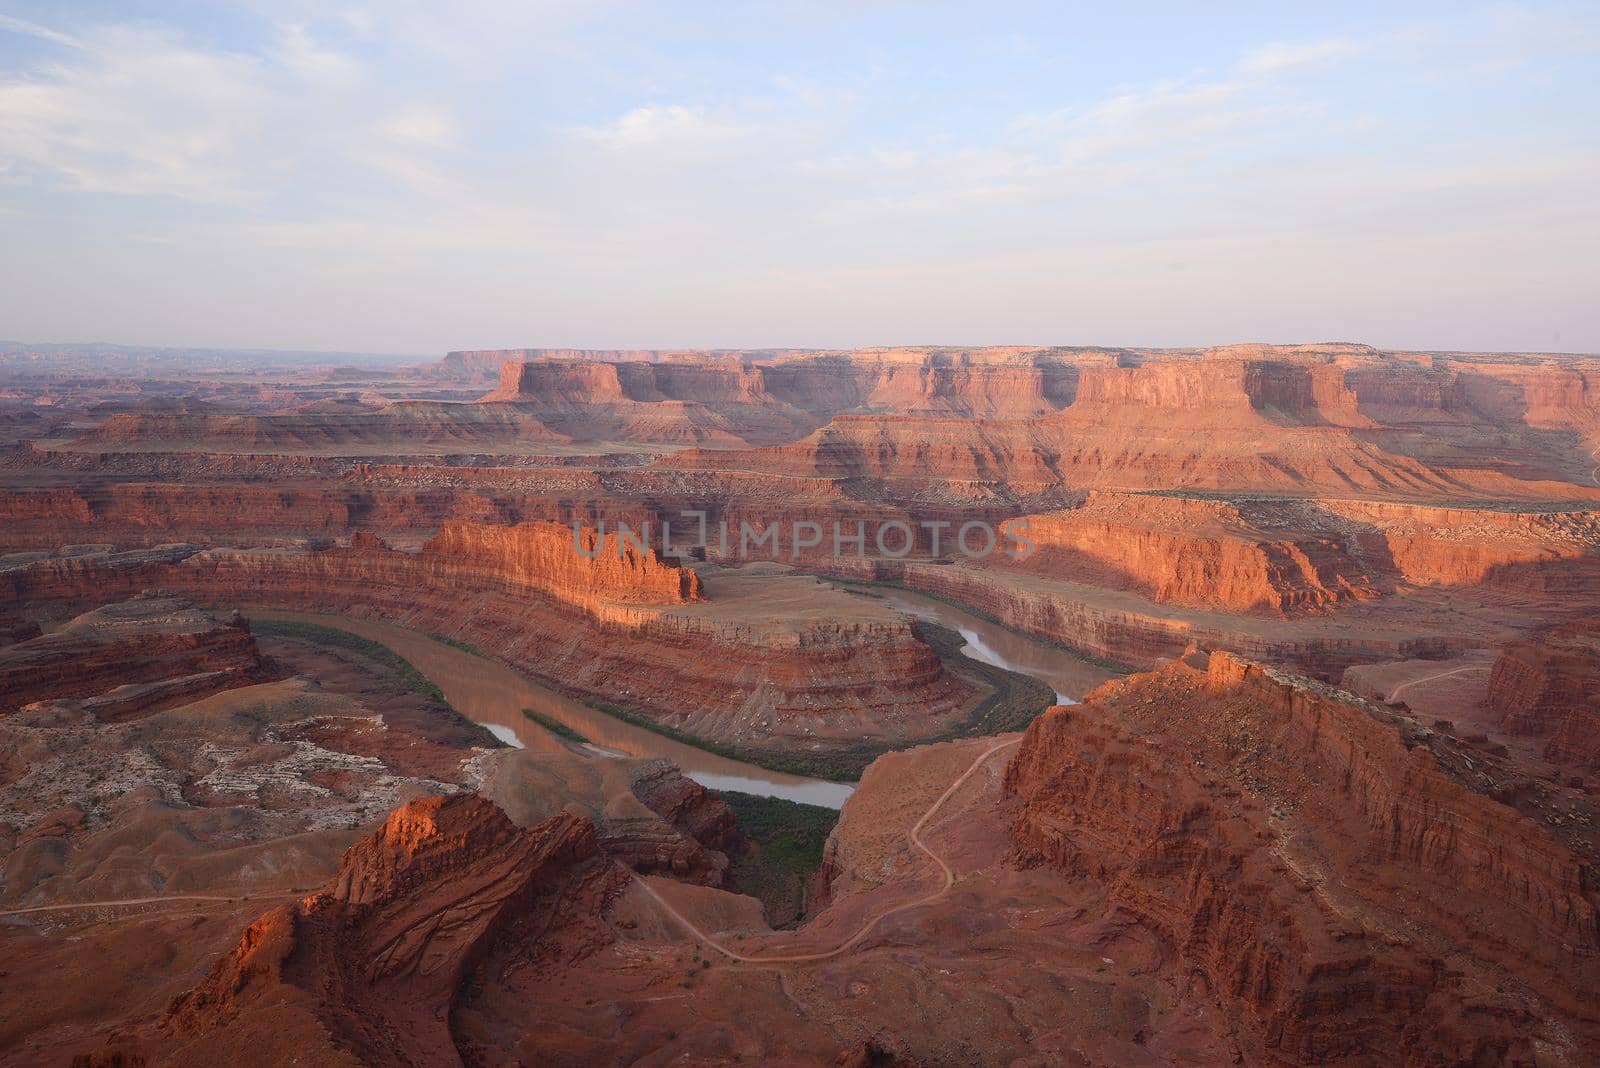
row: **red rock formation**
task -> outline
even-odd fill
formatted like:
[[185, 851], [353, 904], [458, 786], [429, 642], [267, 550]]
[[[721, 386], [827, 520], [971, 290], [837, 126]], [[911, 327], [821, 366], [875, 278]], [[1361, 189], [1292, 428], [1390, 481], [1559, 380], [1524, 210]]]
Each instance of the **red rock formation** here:
[[482, 398], [482, 406], [527, 414], [555, 433], [578, 442], [629, 441], [690, 445], [698, 444], [727, 445], [790, 440], [813, 428], [821, 420], [766, 393], [760, 372], [733, 362], [658, 363], [543, 360], [523, 363], [509, 362], [502, 367], [499, 387]]
[[1600, 771], [1600, 619], [1586, 619], [1558, 627], [1536, 639], [1508, 645], [1494, 662], [1484, 702], [1511, 733], [1548, 737], [1545, 756], [1552, 761], [1588, 771]]
[[0, 712], [8, 712], [35, 701], [51, 698], [95, 698], [86, 705], [108, 720], [154, 710], [180, 697], [190, 699], [263, 679], [267, 672], [246, 623], [238, 619], [222, 620], [179, 598], [140, 597], [81, 615], [54, 632], [0, 648]]
[[686, 836], [708, 847], [725, 852], [739, 846], [741, 841], [733, 812], [724, 801], [711, 795], [703, 786], [684, 775], [668, 760], [663, 758], [637, 763], [630, 769], [629, 780], [631, 791], [647, 807]]
[[601, 600], [646, 604], [682, 604], [703, 598], [698, 574], [658, 555], [655, 550], [619, 536], [615, 530], [605, 533], [542, 522], [503, 527], [453, 521], [426, 544], [423, 555], [437, 560], [442, 580], [467, 579], [475, 586], [499, 585], [509, 589], [533, 590], [570, 605], [592, 610]]
[[754, 363], [718, 358], [647, 361], [542, 359], [504, 364], [498, 388], [482, 398], [486, 405], [508, 404], [537, 415], [543, 425], [575, 440], [633, 440], [702, 445], [774, 444], [796, 440], [837, 414], [865, 412], [1015, 419], [1048, 415], [1070, 401], [1077, 379], [1077, 366], [1037, 350], [862, 350], [847, 354], [804, 355]]
[[1420, 586], [1483, 586], [1521, 593], [1568, 594], [1600, 592], [1600, 512], [1588, 509], [1533, 511], [1456, 507], [1435, 507], [1386, 502], [1331, 499], [1318, 505], [1336, 521], [1344, 520], [1349, 531], [1372, 561], [1373, 570], [1390, 572], [1401, 581]]
[[1087, 655], [1137, 667], [1150, 667], [1196, 643], [1290, 666], [1332, 680], [1353, 664], [1395, 659], [1436, 658], [1465, 647], [1471, 640], [1447, 629], [1421, 628], [1401, 616], [1375, 620], [1357, 629], [1325, 625], [1316, 618], [1288, 621], [1255, 618], [1216, 610], [1173, 610], [1138, 596], [1084, 583], [1018, 574], [1009, 568], [967, 566], [961, 562], [827, 560], [824, 572], [851, 579], [895, 583], [949, 600], [995, 619], [1009, 627]]
[[0, 624], [0, 646], [10, 645], [39, 636], [41, 631], [37, 623], [29, 621], [20, 621]]
[[[530, 950], [550, 922], [540, 907], [570, 913], [595, 908], [619, 888], [618, 876], [598, 860], [593, 826], [583, 817], [564, 813], [528, 830], [517, 829], [498, 808], [474, 794], [419, 799], [395, 811], [381, 829], [346, 852], [337, 876], [322, 892], [264, 915], [196, 987], [172, 1001], [162, 1026], [165, 1035], [179, 1039], [185, 1064], [218, 1057], [237, 1064], [281, 1063], [284, 1055], [364, 1063], [460, 1064], [449, 1016], [468, 974], [500, 938], [519, 940]], [[583, 888], [569, 896], [559, 891], [574, 884]]]
[[972, 481], [1002, 482], [1023, 488], [1061, 482], [1059, 436], [1035, 421], [976, 421], [964, 418], [898, 415], [842, 415], [802, 440], [773, 448], [724, 452], [693, 450], [660, 461], [661, 466], [756, 470], [778, 475], [804, 475], [830, 478], [935, 479], [941, 482]]
[[1271, 506], [1215, 500], [1095, 492], [1075, 509], [1024, 517], [1007, 528], [1026, 535], [1034, 550], [1023, 559], [998, 554], [993, 562], [1021, 571], [1139, 592], [1155, 601], [1231, 611], [1287, 614], [1378, 597], [1382, 590], [1338, 532], [1294, 523], [1300, 510], [1293, 501]]
[[[533, 518], [592, 526], [624, 519], [636, 530], [648, 521], [657, 532], [663, 519], [673, 522], [675, 543], [686, 531], [682, 509], [699, 509], [728, 520], [735, 535], [744, 519], [758, 528], [773, 520], [812, 519], [839, 511], [870, 514], [877, 510], [829, 481], [721, 471], [688, 472], [645, 468], [587, 471], [549, 463], [539, 466], [463, 467], [421, 463], [368, 464], [286, 457], [208, 457], [203, 454], [106, 453], [85, 464], [86, 454], [51, 453], [44, 467], [27, 466], [18, 479], [72, 482], [72, 491], [31, 488], [0, 492], [0, 549], [49, 549], [82, 542], [114, 542], [120, 545], [157, 545], [181, 539], [203, 545], [300, 544], [308, 538], [342, 538], [356, 530], [426, 537], [450, 519], [505, 524]], [[971, 499], [955, 499], [944, 507], [944, 517], [973, 508]], [[115, 480], [93, 477], [101, 469], [116, 469]]]
[[541, 361], [537, 362], [507, 362], [501, 366], [499, 388], [484, 397], [485, 402], [527, 401], [552, 411], [623, 402], [656, 403], [668, 401], [700, 403], [713, 406], [731, 403], [776, 403], [766, 391], [760, 373], [735, 363], [668, 363], [579, 361], [569, 362]]
[[480, 447], [513, 442], [563, 443], [568, 439], [530, 414], [509, 406], [419, 401], [364, 405], [338, 410], [319, 409], [251, 414], [170, 414], [130, 413], [114, 415], [74, 443], [80, 446], [165, 446], [175, 444], [235, 451], [270, 452], [380, 445], [416, 449], [420, 446]]
[[202, 487], [177, 483], [95, 485], [91, 482], [74, 490], [0, 492], [0, 524], [4, 524], [8, 548], [51, 547], [116, 536], [124, 544], [141, 535], [148, 544], [163, 544], [194, 533], [257, 531], [271, 533], [297, 531], [299, 537], [344, 532], [353, 521], [350, 496], [312, 487], [275, 486], [261, 483]]
[[1206, 359], [1154, 362], [1133, 368], [1115, 367], [1086, 368], [1081, 375], [1077, 398], [1068, 415], [1076, 423], [1122, 423], [1135, 411], [1166, 420], [1191, 421], [1209, 426], [1244, 422], [1295, 425], [1371, 425], [1356, 413], [1356, 395], [1345, 385], [1343, 368], [1333, 363], [1268, 359], [1244, 360], [1219, 352]]
[[660, 820], [643, 818], [614, 808], [607, 810], [601, 829], [601, 844], [606, 854], [638, 872], [666, 874], [678, 880], [712, 886], [723, 886], [730, 866], [729, 854], [744, 846], [731, 809], [665, 759], [643, 760], [630, 767], [628, 777], [631, 793]]
[[[36, 559], [0, 572], [0, 603], [159, 588], [183, 591], [205, 602], [380, 616], [420, 630], [457, 636], [568, 692], [626, 705], [708, 738], [777, 747], [797, 736], [824, 743], [864, 736], [925, 738], [953, 720], [973, 695], [972, 687], [945, 670], [933, 650], [916, 638], [908, 619], [797, 577], [731, 583], [727, 597], [697, 601], [694, 573], [643, 560], [588, 560], [571, 551], [571, 529], [547, 524], [526, 535], [513, 529], [461, 527], [419, 553], [364, 548], [229, 550], [167, 550]], [[643, 574], [676, 603], [601, 598], [599, 590], [626, 597], [628, 575]]]
[[[625, 358], [633, 354], [590, 354], [507, 352], [498, 387], [484, 401], [530, 403], [552, 412], [587, 410], [628, 403], [653, 404], [668, 402], [699, 405], [745, 424], [752, 422], [746, 406], [761, 405], [768, 419], [804, 424], [798, 413], [810, 415], [808, 430], [832, 415], [853, 412], [883, 412], [899, 414], [948, 414], [985, 418], [1028, 418], [1055, 412], [1072, 399], [1083, 354], [1069, 351], [1020, 348], [969, 349], [868, 349], [834, 353], [725, 353], [649, 354], [654, 358]], [[774, 428], [745, 436], [772, 437]], [[1095, 353], [1087, 361], [1107, 358]]]
[[1460, 745], [1345, 694], [1218, 653], [1187, 658], [1155, 673], [1105, 685], [1080, 706], [1053, 709], [1034, 724], [1007, 773], [1007, 788], [1024, 806], [1013, 831], [1021, 858], [1107, 883], [1115, 902], [1159, 934], [1233, 1016], [1242, 1038], [1269, 1063], [1533, 1063], [1537, 1047], [1564, 1063], [1581, 1063], [1600, 1052], [1600, 1023], [1586, 994], [1600, 978], [1600, 894], [1595, 889], [1593, 833], [1580, 839], [1529, 819], [1486, 795], [1495, 785]]
[[1215, 499], [1092, 492], [1074, 509], [1023, 517], [1014, 524], [1037, 549], [1023, 560], [997, 554], [994, 562], [1013, 570], [1138, 592], [1158, 602], [1238, 612], [1294, 613], [1371, 600], [1404, 586], [1478, 586], [1520, 594], [1600, 594], [1600, 512], [1585, 510], [1518, 512], [1499, 509], [1431, 507], [1383, 502], [1328, 499], [1316, 502], [1260, 498]]
[[[1523, 499], [1592, 499], [1588, 450], [1574, 447], [1600, 430], [1582, 369], [1442, 365], [1440, 369], [1359, 346], [1238, 346], [1208, 353], [1090, 359], [1041, 351], [1025, 358], [1061, 377], [1055, 386], [992, 362], [979, 376], [992, 384], [964, 386], [1037, 403], [917, 403], [901, 396], [888, 406], [895, 418], [861, 419], [871, 403], [832, 409], [833, 421], [802, 441], [725, 457], [728, 466], [779, 473], [895, 479], [940, 477], [1016, 485], [1055, 484], [1133, 489], [1174, 488], [1244, 491], [1364, 493], [1439, 500], [1484, 493]], [[1542, 414], [1514, 399], [1539, 392], [1526, 378], [1539, 378], [1551, 409]], [[717, 466], [715, 455], [673, 457], [673, 464]], [[848, 364], [858, 368], [871, 357], [857, 351]], [[937, 364], [927, 362], [922, 373], [936, 379]], [[941, 417], [982, 416], [986, 422]]]
[[[124, 442], [137, 446], [370, 453], [372, 446], [429, 446], [526, 456], [529, 443], [616, 442], [727, 446], [749, 443], [780, 447], [726, 460], [743, 467], [789, 473], [847, 468], [881, 477], [947, 477], [1112, 487], [1361, 492], [1453, 499], [1473, 490], [1526, 499], [1575, 498], [1571, 483], [1590, 489], [1593, 464], [1581, 443], [1600, 436], [1594, 361], [1381, 353], [1362, 345], [1233, 346], [1204, 353], [1029, 348], [600, 353], [543, 349], [451, 354], [449, 375], [473, 376], [490, 361], [505, 358], [502, 386], [479, 404], [325, 400], [285, 410], [241, 413], [191, 405], [114, 414], [80, 444]], [[714, 457], [685, 457], [695, 467], [714, 466]], [[859, 423], [850, 416], [891, 416], [886, 422]]]

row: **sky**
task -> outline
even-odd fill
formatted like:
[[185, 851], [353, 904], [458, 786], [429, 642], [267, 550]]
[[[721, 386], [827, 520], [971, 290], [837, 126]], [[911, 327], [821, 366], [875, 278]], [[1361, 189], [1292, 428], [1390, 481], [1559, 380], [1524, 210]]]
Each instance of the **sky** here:
[[886, 344], [1204, 345], [1240, 341], [1359, 341], [1395, 349], [1600, 351], [1600, 4], [1147, 4], [854, 2], [624, 3], [605, 0], [122, 2], [0, 0], [0, 338], [434, 354], [450, 349], [506, 347], [835, 347]]

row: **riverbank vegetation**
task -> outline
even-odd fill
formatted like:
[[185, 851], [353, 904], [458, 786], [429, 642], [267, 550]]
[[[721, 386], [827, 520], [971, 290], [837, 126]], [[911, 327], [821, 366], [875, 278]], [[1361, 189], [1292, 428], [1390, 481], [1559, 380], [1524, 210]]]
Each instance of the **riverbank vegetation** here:
[[559, 720], [530, 708], [523, 708], [522, 713], [525, 717], [559, 738], [580, 745], [590, 744], [590, 740], [580, 732]]
[[486, 746], [498, 746], [503, 744], [490, 733], [454, 708], [439, 688], [410, 662], [382, 643], [339, 628], [301, 621], [268, 619], [250, 617], [251, 630], [254, 635], [292, 639], [329, 649], [355, 653], [395, 679], [407, 689], [428, 698], [436, 704], [441, 715], [462, 726], [484, 735]]
[[733, 809], [741, 834], [752, 843], [750, 848], [732, 858], [732, 876], [737, 889], [762, 901], [768, 923], [776, 929], [797, 926], [803, 919], [812, 901], [815, 877], [822, 865], [826, 842], [840, 815], [838, 810], [771, 797], [721, 790], [715, 793]]

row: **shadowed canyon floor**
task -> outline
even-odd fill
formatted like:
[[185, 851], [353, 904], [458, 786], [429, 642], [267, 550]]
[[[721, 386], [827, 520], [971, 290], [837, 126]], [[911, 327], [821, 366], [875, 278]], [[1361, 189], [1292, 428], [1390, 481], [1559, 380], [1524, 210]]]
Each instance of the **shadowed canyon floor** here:
[[1586, 1065], [1600, 1060], [1599, 706], [1600, 650], [1600, 359], [1536, 354], [1398, 353], [1330, 344], [1182, 350], [1033, 348], [455, 353], [432, 365], [186, 375], [159, 361], [140, 379], [0, 369], [0, 1050], [4, 1064], [489, 1064]]

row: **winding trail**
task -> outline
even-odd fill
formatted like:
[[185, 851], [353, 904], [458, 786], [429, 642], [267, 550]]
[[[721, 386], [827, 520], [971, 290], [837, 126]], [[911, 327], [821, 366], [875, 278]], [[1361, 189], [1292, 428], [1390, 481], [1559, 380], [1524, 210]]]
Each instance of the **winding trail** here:
[[862, 941], [877, 925], [890, 916], [935, 902], [948, 893], [955, 881], [954, 873], [945, 861], [930, 849], [922, 839], [921, 833], [928, 822], [951, 796], [995, 753], [1022, 742], [1021, 736], [987, 748], [932, 804], [912, 828], [909, 834], [911, 842], [933, 859], [943, 873], [943, 885], [936, 891], [922, 898], [886, 909], [869, 919], [849, 938], [834, 949], [814, 953], [773, 955], [754, 957], [743, 954], [724, 945], [706, 933], [669, 903], [637, 874], [633, 875], [635, 883], [661, 906], [663, 910], [698, 939], [734, 961], [761, 964], [826, 960], [841, 955]]
[[1438, 679], [1471, 672], [1492, 670], [1492, 664], [1483, 664], [1465, 667], [1447, 671], [1405, 682], [1397, 686], [1391, 691], [1386, 699], [1388, 703], [1396, 700], [1402, 692], [1416, 685]]

